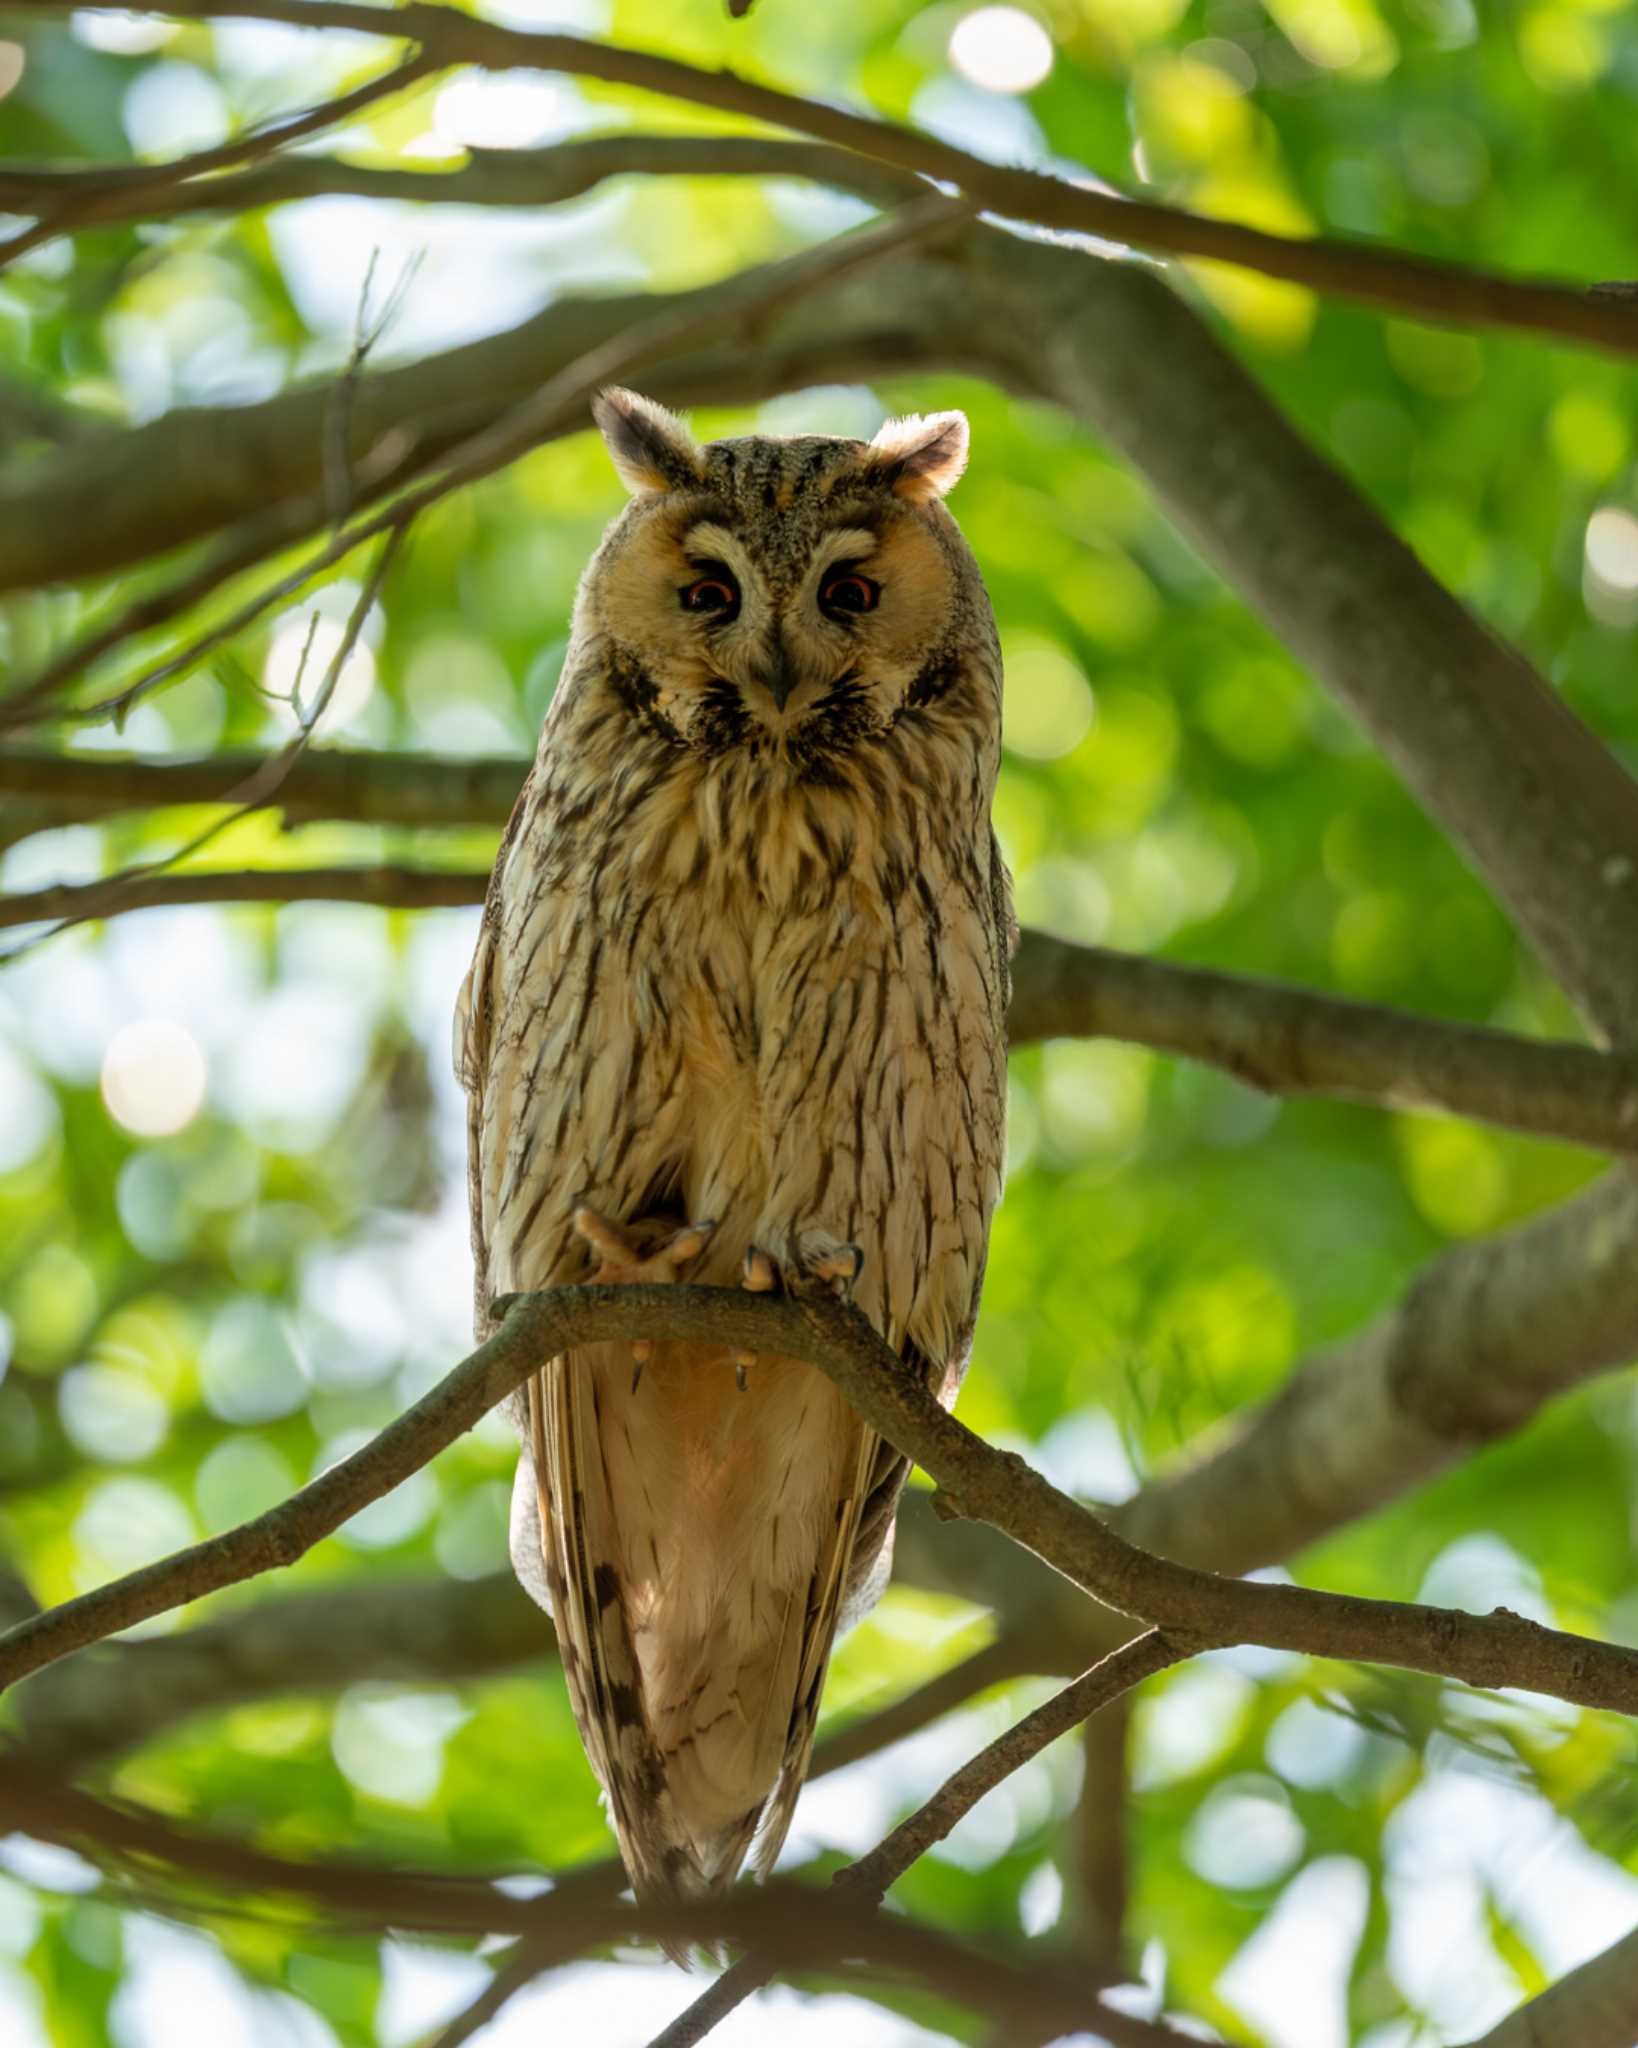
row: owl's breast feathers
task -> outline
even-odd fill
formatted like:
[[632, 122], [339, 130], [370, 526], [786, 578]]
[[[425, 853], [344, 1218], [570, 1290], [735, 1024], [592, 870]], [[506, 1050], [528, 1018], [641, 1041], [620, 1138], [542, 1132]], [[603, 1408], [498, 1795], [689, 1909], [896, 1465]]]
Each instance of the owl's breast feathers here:
[[[684, 753], [568, 698], [503, 847], [465, 1002], [462, 1072], [472, 1097], [473, 1221], [480, 1301], [587, 1275], [569, 1220], [578, 1202], [629, 1222], [658, 1212], [717, 1221], [696, 1278], [732, 1285], [752, 1244], [797, 1267], [815, 1243], [853, 1241], [866, 1255], [855, 1298], [892, 1344], [917, 1358], [949, 1399], [966, 1359], [1002, 1166], [1008, 918], [1005, 876], [988, 822], [995, 747], [948, 701], [918, 710], [819, 784], [778, 763]], [[823, 1377], [795, 1361], [759, 1358], [740, 1396], [722, 1351], [662, 1343], [634, 1391], [626, 1348], [606, 1345], [548, 1364], [529, 1397], [516, 1544], [520, 1571], [551, 1597], [576, 1710], [633, 1878], [647, 1889], [690, 1891], [728, 1882], [761, 1821], [760, 1862], [776, 1854], [806, 1762], [826, 1661], [841, 1610], [883, 1577], [902, 1462], [866, 1432]]]

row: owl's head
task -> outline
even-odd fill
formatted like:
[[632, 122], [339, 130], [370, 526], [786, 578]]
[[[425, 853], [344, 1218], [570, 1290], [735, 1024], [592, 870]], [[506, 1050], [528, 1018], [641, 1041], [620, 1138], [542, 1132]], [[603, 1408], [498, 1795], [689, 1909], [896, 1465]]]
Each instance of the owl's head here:
[[602, 642], [607, 680], [630, 715], [671, 743], [709, 757], [744, 751], [789, 764], [800, 780], [824, 781], [850, 752], [891, 730], [908, 708], [929, 705], [950, 686], [962, 645], [993, 643], [993, 628], [976, 565], [941, 501], [966, 465], [966, 418], [953, 412], [890, 421], [870, 443], [835, 437], [749, 437], [698, 445], [679, 418], [637, 394], [611, 388], [594, 401], [594, 415], [632, 500], [591, 567], [581, 594], [580, 627]]

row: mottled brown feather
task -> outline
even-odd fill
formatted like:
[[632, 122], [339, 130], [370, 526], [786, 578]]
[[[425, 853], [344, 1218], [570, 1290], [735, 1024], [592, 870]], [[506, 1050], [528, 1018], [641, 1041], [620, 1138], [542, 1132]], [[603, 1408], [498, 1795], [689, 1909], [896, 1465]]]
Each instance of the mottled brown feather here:
[[[500, 850], [457, 1023], [457, 1067], [469, 1094], [473, 1242], [480, 1332], [498, 1295], [590, 1277], [592, 1257], [572, 1223], [579, 1204], [622, 1226], [714, 1218], [716, 1230], [689, 1277], [732, 1286], [755, 1245], [793, 1282], [843, 1243], [865, 1253], [854, 1297], [891, 1344], [951, 1402], [968, 1359], [1002, 1164], [1010, 891], [988, 818], [999, 751], [1001, 663], [977, 566], [939, 498], [966, 458], [960, 416], [891, 424], [875, 445], [816, 437], [725, 441], [699, 449], [662, 409], [610, 393], [599, 414], [636, 496], [587, 567], [567, 659], [532, 772]], [[823, 1376], [794, 1360], [758, 1356], [738, 1391], [735, 1360], [715, 1347], [659, 1342], [634, 1387], [630, 1348], [604, 1345], [548, 1361], [514, 1407], [523, 1441], [512, 1540], [519, 1576], [556, 1617], [571, 1700], [631, 1878], [644, 1894], [697, 1894], [729, 1883], [753, 1842], [759, 1869], [778, 1856], [805, 1771], [834, 1635], [880, 1594], [906, 1464], [862, 1426]], [[731, 620], [694, 617], [681, 599], [704, 563], [726, 570], [739, 604]], [[851, 570], [880, 589], [873, 608], [852, 618], [820, 605], [828, 577]]]

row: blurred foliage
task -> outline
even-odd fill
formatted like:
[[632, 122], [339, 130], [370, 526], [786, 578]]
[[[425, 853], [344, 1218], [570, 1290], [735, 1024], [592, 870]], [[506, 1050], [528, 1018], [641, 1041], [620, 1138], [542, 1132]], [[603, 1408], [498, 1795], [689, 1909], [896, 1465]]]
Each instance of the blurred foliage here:
[[[447, 1060], [448, 1017], [475, 919], [306, 907], [143, 914], [24, 952], [0, 977], [0, 1524], [8, 1561], [48, 1603], [261, 1509], [382, 1424], [466, 1348], [467, 1264], [459, 1107]], [[1574, 1021], [1483, 890], [1342, 717], [1162, 523], [1141, 485], [1061, 417], [965, 381], [890, 381], [701, 418], [701, 430], [872, 430], [886, 410], [959, 403], [972, 415], [976, 459], [954, 502], [991, 587], [1009, 658], [1008, 750], [997, 812], [1025, 919], [1064, 933], [1527, 1032], [1571, 1032]], [[556, 0], [541, 17], [877, 106], [1000, 156], [1072, 165], [1204, 210], [1291, 232], [1325, 228], [1513, 271], [1611, 279], [1630, 267], [1638, 17], [1622, 0], [1042, 0], [1053, 68], [1028, 94], [985, 92], [948, 62], [962, 4], [765, 0], [740, 24], [705, 0]], [[1632, 1737], [1611, 1719], [1257, 1652], [1207, 1658], [1151, 1688], [1135, 1718], [1131, 1936], [1154, 1993], [1239, 2041], [1393, 2047], [1462, 2040], [1638, 1913]], [[1383, 1307], [1439, 1248], [1528, 1216], [1590, 1178], [1592, 1158], [1470, 1127], [1315, 1102], [1281, 1104], [1136, 1047], [1051, 1043], [1014, 1058], [1011, 1171], [964, 1418], [1106, 1498], [1282, 1382], [1302, 1355]], [[95, 230], [45, 247], [0, 278], [0, 429], [16, 465], [51, 460], [6, 393], [58, 400], [81, 431], [266, 394], [346, 361], [365, 291], [403, 295], [379, 355], [408, 357], [508, 324], [560, 292], [693, 283], [813, 239], [858, 209], [785, 183], [621, 181], [541, 215], [321, 199], [242, 218]], [[1394, 321], [1203, 265], [1183, 280], [1272, 391], [1458, 594], [1524, 647], [1615, 749], [1638, 762], [1631, 634], [1638, 615], [1637, 399], [1623, 366], [1581, 353]], [[609, 1848], [556, 1670], [434, 1690], [363, 1682], [339, 1698], [290, 1695], [190, 1721], [101, 1773], [107, 1789], [279, 1848], [471, 1870], [563, 1868]], [[484, 1981], [450, 1954], [328, 1930], [300, 1910], [192, 1909], [213, 1946], [165, 1930], [133, 1887], [14, 1840], [0, 1852], [0, 2028], [16, 2042], [171, 2044], [177, 1984], [223, 2039], [405, 2045]], [[602, 449], [581, 436], [422, 518], [345, 675], [323, 738], [441, 756], [529, 751], [560, 660], [577, 573], [620, 496]], [[1346, 1591], [1519, 1610], [1630, 1635], [1638, 1415], [1612, 1381], [1292, 1565]], [[258, 25], [0, 15], [26, 62], [0, 109], [0, 156], [75, 161], [162, 157], [358, 81], [382, 61], [373, 44]], [[958, 1928], [1075, 1941], [1074, 1878], [1064, 1846], [1079, 1752], [1064, 1744], [989, 1800], [900, 1887], [907, 1907]], [[415, 166], [612, 125], [724, 126], [605, 86], [470, 74], [429, 83], [348, 128], [346, 155]], [[299, 1585], [502, 1566], [511, 1445], [491, 1422], [294, 1568]], [[333, 645], [365, 569], [354, 565], [129, 718], [64, 742], [162, 755], [281, 741], [313, 612]], [[857, 1852], [1040, 1687], [1008, 1687], [905, 1748], [812, 1790], [797, 1850]], [[865, 1712], [968, 1652], [985, 1626], [975, 1610], [900, 1589], [838, 1655], [829, 1711]], [[489, 858], [495, 835], [276, 825], [260, 817], [214, 846], [222, 864]], [[178, 1129], [143, 1135], [109, 1113], [110, 1046], [159, 1018], [202, 1053], [208, 1092]], [[209, 814], [173, 812], [0, 840], [9, 889], [169, 852]], [[137, 577], [0, 602], [0, 663], [19, 674]], [[599, 2036], [624, 2048], [684, 1992], [628, 1963], [629, 2004], [603, 1986]], [[917, 1993], [882, 2033], [838, 2005], [828, 2039], [932, 2041], [965, 2025]], [[253, 1585], [208, 1604], [217, 1616], [281, 1593]]]

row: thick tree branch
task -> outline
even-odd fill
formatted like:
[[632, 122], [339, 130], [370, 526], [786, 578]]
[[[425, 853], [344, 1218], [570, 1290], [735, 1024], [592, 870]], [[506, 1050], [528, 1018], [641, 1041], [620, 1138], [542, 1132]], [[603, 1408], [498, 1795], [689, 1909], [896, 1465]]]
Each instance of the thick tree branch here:
[[162, 1638], [110, 1645], [39, 1672], [14, 1695], [17, 1738], [37, 1761], [77, 1771], [99, 1759], [136, 1748], [190, 1715], [262, 1698], [337, 1690], [365, 1678], [429, 1682], [472, 1679], [556, 1655], [552, 1629], [509, 1571], [466, 1582], [408, 1578], [288, 1595]]
[[1638, 2035], [1638, 1928], [1508, 2015], [1469, 2048], [1631, 2048]]
[[1285, 1095], [1313, 1093], [1387, 1106], [1438, 1110], [1509, 1128], [1624, 1152], [1638, 1150], [1638, 1058], [1606, 1055], [1579, 1045], [1530, 1041], [1482, 1027], [1460, 1026], [1257, 979], [1157, 961], [1028, 932], [1014, 963], [1012, 1043], [1038, 1037], [1099, 1035], [1123, 1039], [1206, 1062], [1268, 1092]]
[[1392, 1664], [1485, 1686], [1510, 1685], [1550, 1693], [1574, 1703], [1638, 1713], [1638, 1652], [1545, 1628], [1501, 1610], [1478, 1616], [1219, 1576], [1140, 1551], [1010, 1452], [996, 1451], [953, 1419], [854, 1310], [828, 1300], [748, 1295], [740, 1289], [578, 1286], [510, 1299], [498, 1331], [432, 1391], [365, 1446], [265, 1514], [19, 1624], [0, 1638], [0, 1686], [142, 1620], [294, 1561], [353, 1514], [425, 1464], [549, 1358], [593, 1342], [642, 1336], [689, 1339], [796, 1357], [826, 1373], [870, 1426], [922, 1466], [961, 1513], [991, 1522], [1104, 1604], [1175, 1635]]
[[[1009, 1036], [1014, 1047], [1056, 1036], [1108, 1036], [1201, 1060], [1272, 1094], [1324, 1094], [1384, 1107], [1431, 1110], [1611, 1152], [1638, 1152], [1638, 1059], [1564, 1042], [1531, 1041], [1483, 1027], [1457, 1025], [1255, 979], [1151, 960], [1026, 931], [1016, 959]], [[189, 904], [326, 900], [415, 909], [479, 904], [488, 885], [486, 872], [384, 867], [140, 873], [0, 897], [0, 929], [55, 919], [86, 921], [146, 908]], [[320, 751], [299, 762], [273, 802], [294, 822], [338, 813], [345, 792], [350, 814], [365, 822], [442, 824], [506, 814], [523, 771], [511, 762], [453, 763], [441, 796], [420, 762]], [[214, 762], [145, 765], [0, 753], [0, 783], [60, 791], [164, 789], [167, 802], [220, 801], [235, 778], [255, 776], [266, 757], [226, 756]], [[368, 763], [388, 770], [376, 784]]]
[[[332, 820], [416, 828], [501, 827], [509, 816], [529, 764], [515, 757], [453, 758], [322, 746], [309, 749], [292, 769], [278, 792], [277, 806], [289, 825]], [[229, 791], [257, 775], [268, 755], [247, 751], [165, 761], [95, 753], [66, 754], [43, 749], [0, 749], [0, 795], [14, 795], [58, 812], [62, 822], [95, 820], [128, 810], [227, 802]]]
[[1555, 1395], [1638, 1354], [1638, 1176], [1622, 1168], [1516, 1230], [1455, 1248], [1425, 1268], [1396, 1307], [1303, 1367], [1274, 1399], [1232, 1428], [1228, 1440], [1202, 1461], [1156, 1480], [1114, 1517], [1130, 1541], [1165, 1554], [1217, 1562], [1232, 1572], [1292, 1556], [1322, 1532], [1375, 1508], [1493, 1439], [1518, 1429]]
[[[1513, 328], [1585, 341], [1621, 354], [1638, 353], [1638, 319], [1625, 304], [1555, 282], [1502, 278], [1370, 245], [1287, 238], [1031, 171], [995, 165], [937, 139], [879, 119], [762, 86], [726, 70], [707, 71], [663, 56], [562, 35], [512, 29], [421, 0], [391, 9], [341, 0], [178, 0], [165, 11], [188, 18], [239, 16], [411, 38], [444, 63], [468, 63], [492, 69], [530, 68], [591, 77], [652, 91], [808, 134], [877, 161], [955, 185], [987, 211], [1147, 248], [1231, 262], [1338, 294], [1443, 320]], [[56, 6], [61, 0], [22, 0], [27, 7]]]

